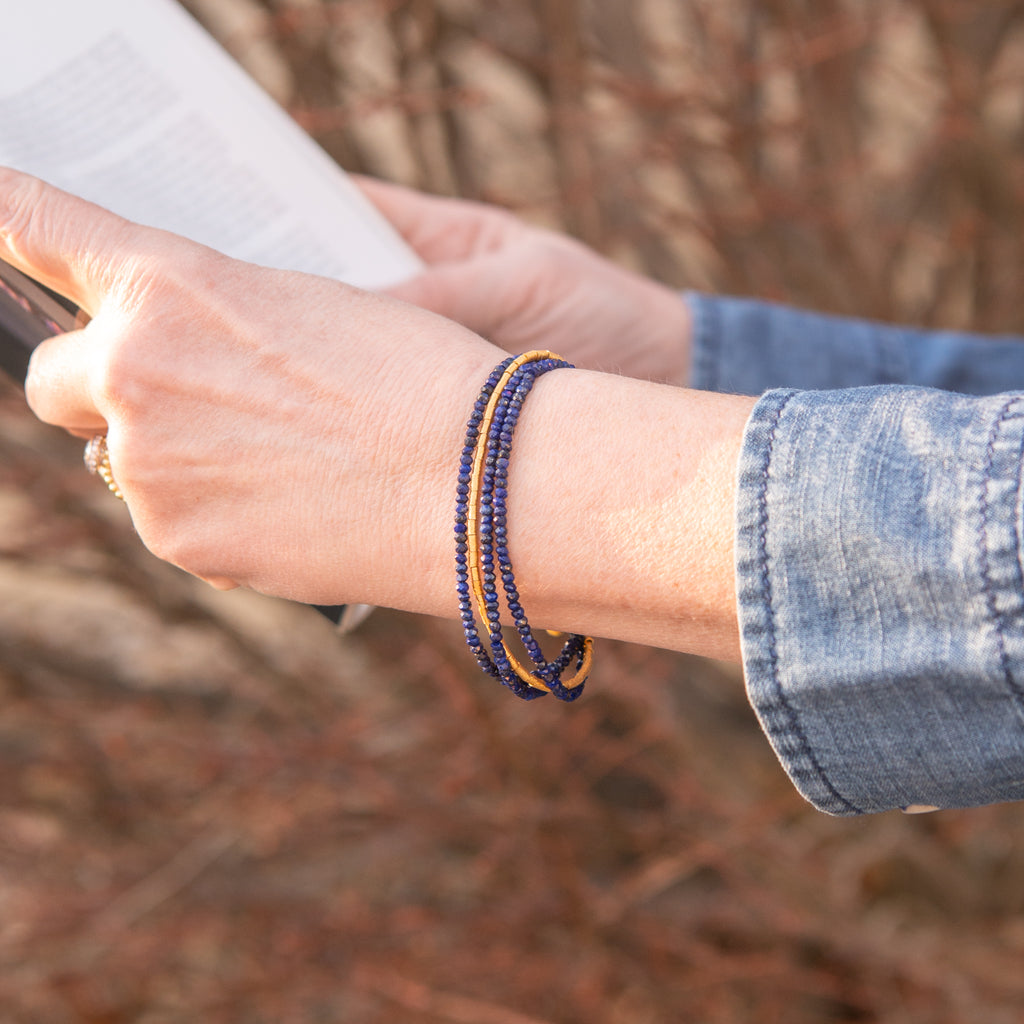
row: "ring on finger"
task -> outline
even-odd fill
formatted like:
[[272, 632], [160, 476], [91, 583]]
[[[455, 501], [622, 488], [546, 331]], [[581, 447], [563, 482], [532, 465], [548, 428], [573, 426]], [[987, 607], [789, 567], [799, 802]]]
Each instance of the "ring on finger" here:
[[110, 463], [106, 434], [97, 434], [87, 442], [83, 455], [83, 459], [86, 467], [89, 472], [100, 477], [106, 484], [108, 488], [118, 499], [125, 501], [124, 496], [113, 474]]

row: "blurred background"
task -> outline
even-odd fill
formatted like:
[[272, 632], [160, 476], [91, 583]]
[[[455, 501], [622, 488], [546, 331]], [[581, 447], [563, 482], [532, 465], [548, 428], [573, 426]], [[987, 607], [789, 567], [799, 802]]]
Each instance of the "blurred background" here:
[[[270, 1022], [370, 1024], [828, 1024], [1011, 1024], [1024, 1014], [1024, 809], [1006, 806], [912, 818], [828, 819], [809, 808], [788, 784], [747, 706], [737, 671], [667, 652], [602, 642], [587, 697], [573, 706], [519, 702], [477, 674], [456, 625], [378, 610], [358, 633], [341, 640], [310, 610], [245, 594], [218, 594], [153, 560], [135, 539], [124, 509], [81, 469], [80, 444], [36, 423], [11, 388], [0, 391], [0, 1017], [11, 1022]], [[342, 165], [426, 189], [499, 202], [678, 287], [752, 294], [830, 311], [996, 332], [1024, 330], [1024, 3], [934, 0], [188, 0], [187, 6]]]

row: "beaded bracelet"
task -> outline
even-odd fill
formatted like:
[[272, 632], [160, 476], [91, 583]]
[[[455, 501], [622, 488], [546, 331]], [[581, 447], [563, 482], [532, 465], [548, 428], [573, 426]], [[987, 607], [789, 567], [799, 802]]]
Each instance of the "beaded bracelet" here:
[[[474, 405], [460, 459], [455, 522], [457, 594], [467, 644], [484, 672], [500, 681], [522, 699], [529, 700], [551, 693], [563, 701], [573, 701], [580, 696], [592, 663], [592, 639], [571, 633], [556, 659], [547, 661], [522, 609], [509, 554], [506, 510], [508, 466], [513, 435], [522, 405], [536, 378], [547, 371], [572, 365], [547, 351], [535, 351], [506, 359], [493, 370]], [[498, 583], [505, 594], [505, 603], [533, 668], [526, 668], [507, 645], [502, 632]], [[573, 675], [563, 682], [562, 673], [571, 665], [576, 666]], [[486, 636], [487, 648], [481, 638], [481, 630]]]

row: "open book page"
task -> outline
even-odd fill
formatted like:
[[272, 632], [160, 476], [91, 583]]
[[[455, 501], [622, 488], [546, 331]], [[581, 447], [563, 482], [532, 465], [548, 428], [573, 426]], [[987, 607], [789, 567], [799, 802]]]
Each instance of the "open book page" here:
[[411, 275], [419, 266], [417, 258], [334, 164], [174, 0], [35, 0], [7, 6], [3, 14], [4, 56], [0, 64], [0, 164], [22, 169], [134, 220], [180, 233], [233, 256], [256, 263], [336, 277], [363, 287], [380, 287]]

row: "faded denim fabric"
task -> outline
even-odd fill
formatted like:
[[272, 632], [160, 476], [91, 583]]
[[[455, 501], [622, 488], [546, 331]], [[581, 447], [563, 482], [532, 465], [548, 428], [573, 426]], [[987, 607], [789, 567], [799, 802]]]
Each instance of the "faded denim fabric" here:
[[[774, 748], [799, 791], [820, 810], [841, 816], [918, 805], [957, 807], [1024, 798], [1024, 574], [1021, 545], [1024, 510], [1024, 343], [945, 333], [933, 334], [823, 317], [756, 303], [692, 298], [701, 336], [694, 385], [760, 393], [762, 386], [789, 385], [762, 395], [747, 426], [739, 471], [736, 583], [748, 695]], [[981, 392], [1001, 392], [984, 398], [903, 384], [903, 380]]]
[[774, 387], [822, 390], [891, 383], [918, 385], [969, 394], [993, 394], [1024, 387], [1024, 355], [1020, 340], [950, 332], [933, 332], [824, 315], [753, 300], [713, 297], [690, 292], [685, 297], [693, 319], [693, 366], [690, 385], [702, 390], [757, 396]]

